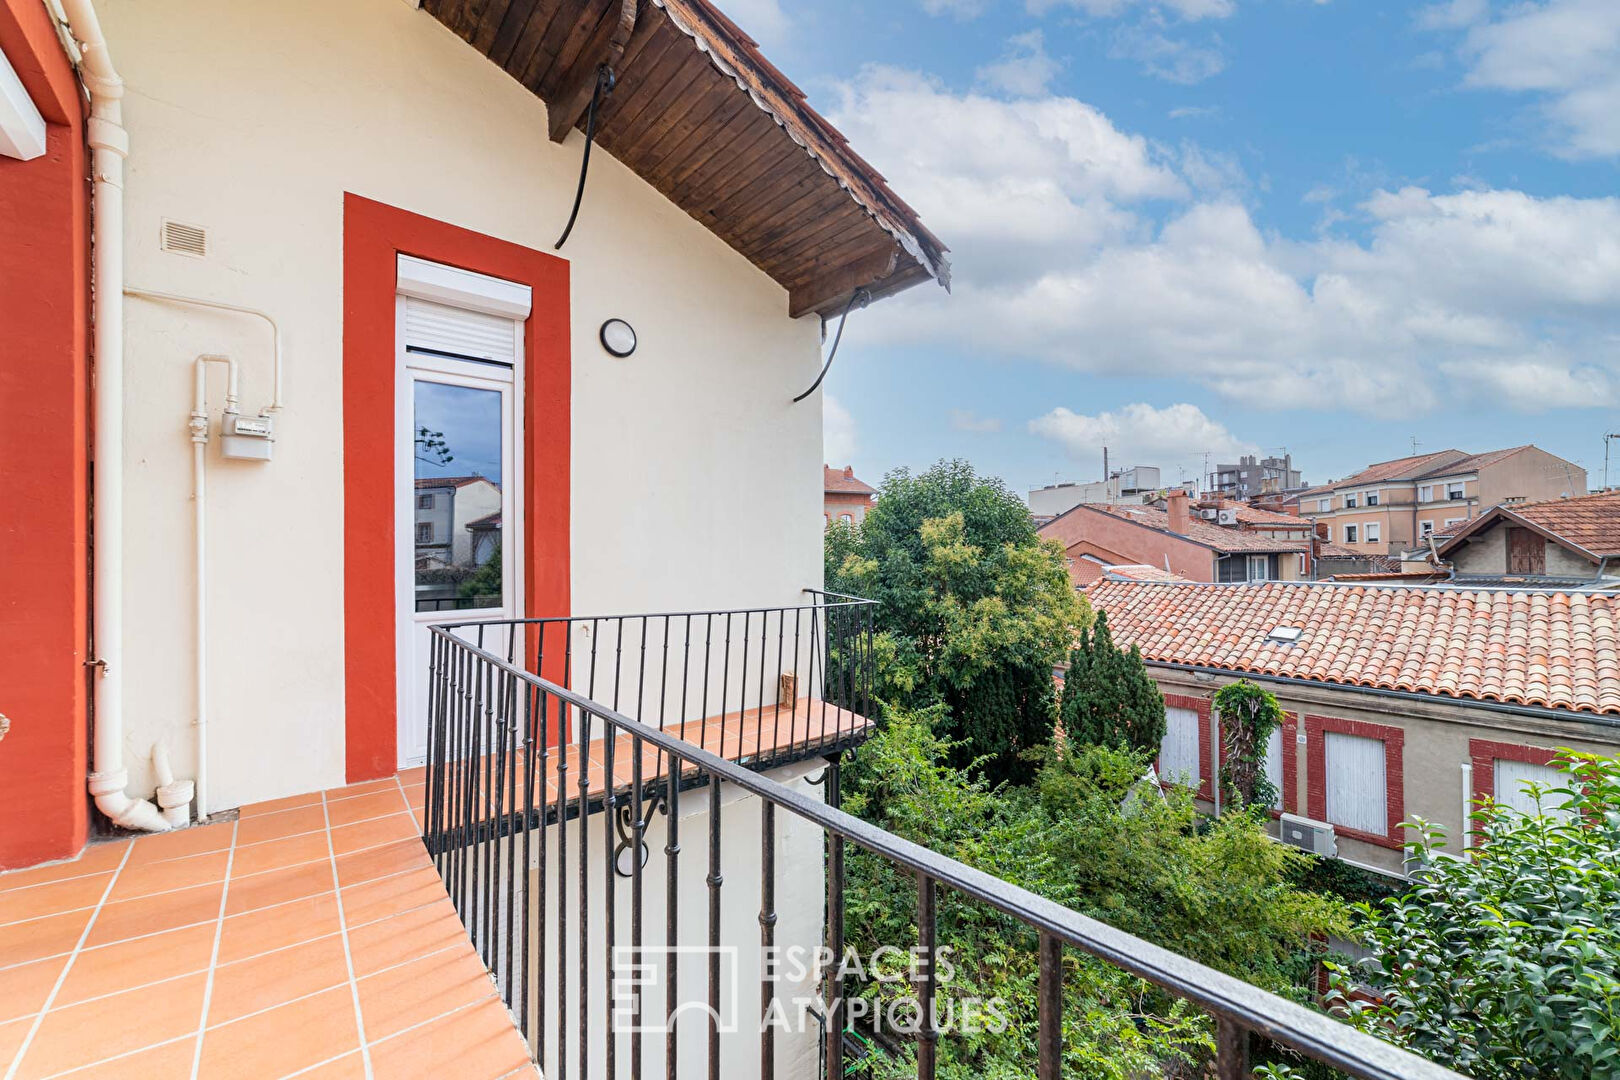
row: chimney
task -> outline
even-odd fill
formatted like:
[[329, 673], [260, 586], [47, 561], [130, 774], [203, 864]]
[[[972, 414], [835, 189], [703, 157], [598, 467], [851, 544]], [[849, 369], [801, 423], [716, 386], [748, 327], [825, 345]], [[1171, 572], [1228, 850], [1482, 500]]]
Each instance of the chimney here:
[[853, 470], [851, 466], [846, 465], [843, 470], [843, 474], [846, 479], [853, 479]]
[[1185, 490], [1176, 490], [1168, 493], [1167, 500], [1167, 508], [1169, 520], [1169, 528], [1172, 532], [1182, 535], [1188, 534], [1190, 527], [1189, 497]]

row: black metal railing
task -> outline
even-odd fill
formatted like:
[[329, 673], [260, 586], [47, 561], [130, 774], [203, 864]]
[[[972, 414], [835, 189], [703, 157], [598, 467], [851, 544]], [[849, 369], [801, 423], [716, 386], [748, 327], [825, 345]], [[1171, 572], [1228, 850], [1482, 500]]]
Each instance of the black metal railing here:
[[[839, 749], [830, 748], [821, 794], [772, 778], [684, 738], [639, 696], [640, 721], [545, 673], [560, 662], [533, 653], [534, 666], [514, 662], [529, 642], [515, 642], [508, 657], [467, 640], [468, 629], [433, 628], [431, 726], [424, 839], [463, 922], [547, 1077], [754, 1076], [770, 1080], [792, 1053], [801, 1076], [804, 1045], [778, 1048], [776, 1025], [751, 1021], [723, 1031], [722, 1006], [749, 1000], [741, 975], [725, 985], [723, 955], [758, 967], [757, 1019], [771, 1016], [793, 979], [763, 962], [788, 920], [788, 938], [812, 932], [833, 958], [844, 955], [844, 847], [852, 843], [916, 878], [920, 1000], [925, 1018], [936, 992], [937, 896], [942, 886], [1016, 918], [1039, 933], [1038, 1077], [1053, 1080], [1062, 1072], [1063, 950], [1074, 949], [1106, 961], [1205, 1010], [1215, 1018], [1218, 1080], [1247, 1078], [1251, 1032], [1357, 1077], [1383, 1080], [1461, 1080], [1457, 1075], [1340, 1023], [882, 830], [839, 809]], [[847, 1016], [837, 964], [820, 976], [822, 1076], [842, 1077]], [[648, 992], [619, 993], [621, 971], [639, 972], [663, 956], [662, 1028]], [[848, 680], [845, 645], [833, 642], [823, 615], [820, 683]], [[916, 1073], [933, 1078], [937, 1034], [930, 1018], [917, 1034]], [[823, 859], [807, 872], [802, 856], [809, 837], [824, 837]], [[690, 791], [706, 818], [685, 826], [680, 798]], [[682, 828], [702, 828], [706, 848], [685, 854]], [[796, 876], [784, 880], [777, 845], [786, 836], [789, 864], [798, 855]], [[687, 945], [707, 960], [698, 971], [678, 965]], [[663, 875], [650, 871], [651, 845], [662, 839]], [[682, 915], [682, 900], [704, 907], [703, 920]], [[820, 902], [804, 903], [812, 873]], [[663, 930], [648, 925], [661, 906]], [[794, 901], [778, 908], [784, 888]]]

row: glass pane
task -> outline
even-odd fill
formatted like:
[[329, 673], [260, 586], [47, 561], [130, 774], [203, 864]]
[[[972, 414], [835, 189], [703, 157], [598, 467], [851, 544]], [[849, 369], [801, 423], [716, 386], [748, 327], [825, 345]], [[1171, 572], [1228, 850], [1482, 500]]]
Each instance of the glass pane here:
[[414, 461], [415, 596], [417, 612], [472, 610], [503, 607], [502, 538], [503, 417], [501, 391], [415, 380], [414, 385]]

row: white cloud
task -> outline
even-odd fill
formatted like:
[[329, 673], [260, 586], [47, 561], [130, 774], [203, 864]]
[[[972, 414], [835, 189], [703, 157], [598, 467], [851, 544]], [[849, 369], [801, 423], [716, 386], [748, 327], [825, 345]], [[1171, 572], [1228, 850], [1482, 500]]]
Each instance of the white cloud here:
[[824, 461], [830, 464], [847, 464], [853, 460], [858, 446], [856, 423], [851, 413], [832, 394], [825, 394], [823, 400], [823, 427]]
[[970, 410], [954, 409], [950, 413], [950, 418], [953, 429], [964, 432], [986, 434], [997, 433], [1002, 430], [1003, 424], [1001, 419], [992, 417], [980, 417]]
[[1226, 427], [1210, 418], [1195, 404], [1180, 403], [1158, 408], [1146, 403], [1135, 403], [1094, 415], [1080, 415], [1063, 406], [1028, 422], [1028, 431], [1056, 443], [1074, 460], [1088, 462], [1098, 460], [1107, 446], [1111, 460], [1124, 465], [1158, 465], [1172, 481], [1178, 468], [1192, 477], [1201, 474], [1205, 452], [1214, 461], [1233, 460], [1239, 454], [1254, 453], [1258, 448], [1234, 436]]
[[726, 0], [725, 9], [727, 16], [766, 49], [781, 47], [790, 36], [791, 18], [781, 9], [780, 0]]
[[1592, 402], [1567, 393], [1578, 385], [1609, 394], [1620, 376], [1620, 198], [1538, 198], [1516, 191], [1473, 189], [1440, 194], [1416, 187], [1384, 191], [1344, 211], [1365, 226], [1367, 240], [1292, 240], [1263, 232], [1196, 145], [1171, 149], [1123, 132], [1089, 104], [1057, 95], [1012, 101], [954, 92], [914, 75], [879, 68], [846, 86], [835, 120], [953, 249], [954, 295], [919, 289], [872, 309], [866, 323], [868, 339], [966, 349], [990, 356], [1034, 357], [1084, 372], [1186, 380], [1248, 407], [1348, 408], [1388, 416], [1419, 413], [1459, 397], [1459, 378], [1482, 400], [1519, 409]]
[[1470, 65], [1464, 84], [1471, 87], [1539, 95], [1537, 127], [1558, 154], [1571, 158], [1620, 157], [1620, 4], [1612, 0], [1548, 0], [1510, 5], [1494, 19], [1485, 3], [1453, 0], [1424, 9], [1419, 23], [1434, 29], [1465, 30], [1460, 51]]
[[1171, 36], [1152, 19], [1139, 24], [1119, 27], [1112, 36], [1108, 52], [1111, 58], [1133, 60], [1139, 63], [1145, 73], [1177, 84], [1190, 85], [1214, 76], [1224, 70], [1226, 62], [1217, 37], [1205, 44], [1196, 44], [1184, 38]]
[[1220, 116], [1222, 111], [1219, 106], [1182, 106], [1170, 109], [1167, 115], [1171, 119], [1191, 119], [1210, 118]]
[[1015, 96], [1033, 97], [1045, 93], [1051, 81], [1061, 70], [1062, 64], [1045, 52], [1042, 32], [1037, 29], [1010, 38], [1004, 56], [996, 62], [979, 68], [976, 74], [978, 81], [996, 89]]

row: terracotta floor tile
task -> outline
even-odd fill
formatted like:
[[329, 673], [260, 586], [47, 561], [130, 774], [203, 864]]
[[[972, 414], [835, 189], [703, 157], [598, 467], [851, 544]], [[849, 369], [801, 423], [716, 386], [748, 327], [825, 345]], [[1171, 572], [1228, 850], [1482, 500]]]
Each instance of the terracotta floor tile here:
[[407, 787], [413, 784], [420, 784], [425, 783], [427, 768], [423, 765], [399, 770], [397, 777], [399, 782]]
[[232, 869], [232, 878], [249, 875], [329, 858], [330, 852], [326, 833], [322, 831], [292, 836], [237, 848]]
[[385, 779], [359, 783], [336, 789], [332, 789], [325, 792], [325, 798], [328, 804], [332, 802], [397, 787], [397, 781], [390, 777]]
[[230, 916], [334, 890], [331, 861], [309, 863], [245, 877], [233, 874], [226, 900], [226, 915]]
[[356, 977], [365, 977], [385, 968], [468, 942], [468, 934], [447, 899], [425, 907], [349, 930], [349, 943]]
[[348, 967], [342, 937], [333, 935], [218, 967], [214, 974], [214, 987], [207, 1024], [213, 1027], [261, 1010], [270, 1009], [298, 998], [348, 982]]
[[374, 818], [340, 828], [334, 827], [331, 831], [333, 850], [340, 855], [397, 841], [410, 839], [420, 835], [414, 818], [405, 811], [401, 802], [401, 811], [385, 817]]
[[[123, 861], [127, 844], [120, 842], [90, 844], [76, 859], [31, 868], [0, 873], [0, 892], [60, 880], [113, 870]], [[0, 898], [0, 910], [3, 910], [4, 900]]]
[[339, 884], [343, 887], [430, 864], [426, 850], [419, 839], [399, 841], [337, 857], [336, 861]]
[[131, 866], [225, 850], [230, 846], [233, 831], [230, 822], [204, 826], [200, 826], [140, 837], [134, 840], [129, 860]]
[[320, 804], [322, 800], [320, 792], [312, 792], [242, 806], [239, 810], [239, 821], [245, 821], [259, 816], [278, 813], [297, 808]]
[[88, 909], [0, 926], [0, 965], [8, 966], [69, 952], [76, 946], [92, 914]]
[[395, 1080], [413, 1080], [454, 1076], [461, 1080], [495, 1080], [529, 1064], [529, 1052], [503, 1007], [493, 999], [438, 1019], [384, 1041], [374, 1041], [370, 1049], [374, 1075]]
[[362, 1013], [369, 1041], [377, 1041], [446, 1012], [484, 999], [495, 994], [494, 984], [482, 964], [469, 949], [433, 955], [358, 981]]
[[[363, 1080], [366, 1076], [364, 1059], [358, 1050], [333, 1060], [296, 1074], [297, 1080]], [[382, 1080], [384, 1074], [375, 1074]]]
[[237, 827], [237, 845], [243, 846], [320, 830], [326, 827], [325, 808], [317, 804], [272, 814], [256, 816], [239, 821]]
[[108, 902], [117, 902], [158, 893], [207, 884], [224, 880], [230, 854], [227, 849], [213, 852], [166, 860], [126, 866], [119, 874]]
[[13, 1021], [0, 1023], [0, 1068], [9, 1068], [14, 1060], [34, 1022], [33, 1018], [23, 1018]]
[[406, 872], [348, 887], [342, 890], [345, 921], [351, 931], [370, 922], [395, 915], [428, 904], [447, 899], [441, 880], [430, 865], [419, 865]]
[[102, 873], [41, 884], [0, 894], [0, 922], [13, 922], [95, 906], [101, 902], [113, 877], [112, 873]]
[[88, 999], [129, 989], [172, 976], [206, 970], [210, 963], [216, 930], [215, 924], [210, 922], [85, 950], [78, 954], [56, 1000], [58, 1008]]
[[24, 1076], [47, 1076], [171, 1039], [197, 1028], [206, 979], [201, 974], [165, 984], [160, 994], [139, 990], [48, 1012], [23, 1056], [20, 1071]]
[[73, 1080], [135, 1080], [139, 1079], [165, 1080], [190, 1077], [196, 1048], [196, 1038], [189, 1035], [156, 1047], [71, 1071], [64, 1076]]
[[218, 963], [227, 964], [279, 948], [340, 932], [335, 892], [327, 892], [226, 918], [221, 929]]
[[396, 786], [373, 793], [329, 803], [326, 808], [330, 825], [334, 829], [370, 819], [401, 812], [408, 808], [402, 794]]
[[86, 942], [87, 946], [100, 946], [134, 937], [217, 920], [223, 883], [217, 882], [183, 890], [107, 904], [99, 912]]
[[280, 1077], [359, 1048], [351, 988], [343, 986], [204, 1032], [199, 1076], [213, 1080], [234, 1080], [246, 1077]]
[[[0, 970], [0, 1022], [40, 1012], [68, 959], [64, 955]], [[407, 953], [402, 959], [418, 954]]]

